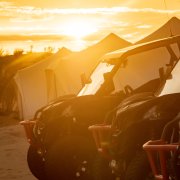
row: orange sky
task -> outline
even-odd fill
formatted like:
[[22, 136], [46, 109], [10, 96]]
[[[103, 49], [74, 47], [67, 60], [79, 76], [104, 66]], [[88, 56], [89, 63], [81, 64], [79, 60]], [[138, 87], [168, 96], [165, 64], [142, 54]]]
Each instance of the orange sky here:
[[167, 13], [169, 18], [173, 16], [180, 17], [180, 0], [166, 0], [167, 8], [167, 12], [165, 9], [164, 0], [29, 0], [31, 1], [23, 0], [8, 0], [6, 1], [0, 1], [0, 20], [1, 24], [0, 29], [0, 35], [22, 35], [26, 36], [41, 35], [47, 36], [52, 35], [58, 35], [64, 39], [71, 39], [91, 41], [99, 40], [112, 32], [129, 41], [134, 42], [142, 38], [155, 30], [168, 20]]

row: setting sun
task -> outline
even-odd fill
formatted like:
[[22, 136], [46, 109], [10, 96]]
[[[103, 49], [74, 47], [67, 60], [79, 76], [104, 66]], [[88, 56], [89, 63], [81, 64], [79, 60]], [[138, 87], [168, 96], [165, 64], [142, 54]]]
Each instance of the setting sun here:
[[86, 36], [96, 32], [97, 30], [97, 29], [96, 25], [84, 20], [73, 20], [75, 21], [71, 21], [66, 23], [62, 26], [63, 31], [61, 32], [65, 35], [73, 37], [77, 39], [80, 39]]

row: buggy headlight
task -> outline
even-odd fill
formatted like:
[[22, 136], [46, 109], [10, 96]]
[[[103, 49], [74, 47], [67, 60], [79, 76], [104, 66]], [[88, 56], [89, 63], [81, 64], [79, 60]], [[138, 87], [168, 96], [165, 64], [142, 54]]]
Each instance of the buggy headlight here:
[[161, 113], [158, 111], [158, 107], [156, 106], [151, 107], [145, 114], [144, 113], [143, 119], [155, 120], [160, 119]]
[[74, 113], [73, 112], [72, 107], [70, 105], [63, 110], [61, 115], [64, 117], [72, 117]]

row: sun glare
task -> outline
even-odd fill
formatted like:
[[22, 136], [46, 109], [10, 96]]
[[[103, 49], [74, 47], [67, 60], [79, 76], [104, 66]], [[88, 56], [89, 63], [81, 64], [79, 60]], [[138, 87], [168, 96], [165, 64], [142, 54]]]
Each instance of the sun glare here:
[[62, 28], [63, 30], [63, 34], [69, 36], [73, 37], [77, 39], [80, 39], [88, 35], [95, 33], [97, 31], [97, 27], [96, 25], [91, 23], [87, 21], [77, 20], [74, 21], [65, 23]]

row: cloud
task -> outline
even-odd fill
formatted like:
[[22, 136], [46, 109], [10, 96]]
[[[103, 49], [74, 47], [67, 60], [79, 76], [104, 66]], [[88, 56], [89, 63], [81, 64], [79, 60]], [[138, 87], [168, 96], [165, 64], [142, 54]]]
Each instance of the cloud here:
[[4, 36], [0, 35], [0, 42], [3, 41], [23, 41], [21, 40], [26, 41], [32, 41], [47, 40], [63, 40], [67, 39], [68, 41], [68, 37], [64, 36], [57, 35], [53, 35], [49, 34], [50, 35], [45, 34], [47, 35], [7, 35], [9, 36], [5, 35], [7, 36], [3, 35]]
[[152, 27], [152, 25], [146, 24], [144, 24], [142, 25], [135, 26], [139, 29], [148, 29]]
[[10, 6], [14, 3], [10, 2], [2, 1], [0, 3], [0, 7], [5, 7]]
[[167, 13], [171, 14], [180, 13], [180, 10], [165, 10], [149, 8], [139, 9], [135, 8], [121, 7], [103, 8], [86, 8], [72, 9], [74, 8], [66, 9], [46, 9], [27, 7], [23, 7], [19, 9], [18, 8], [18, 12], [28, 14], [26, 13], [31, 13], [39, 15], [46, 14], [53, 15], [57, 15], [59, 14], [64, 15], [83, 14], [87, 14], [91, 15], [96, 14], [105, 14], [110, 15], [122, 13], [156, 13], [167, 14]]
[[[61, 24], [63, 24], [63, 21], [71, 21], [77, 17], [82, 17], [90, 21], [96, 22], [96, 23], [100, 32], [109, 32], [113, 31], [114, 33], [121, 34], [128, 30], [129, 28], [134, 29], [134, 28], [139, 29], [150, 29], [153, 25], [153, 21], [148, 19], [154, 17], [161, 17], [155, 14], [160, 14], [163, 16], [168, 13], [171, 14], [176, 14], [180, 13], [180, 10], [167, 10], [169, 11], [158, 9], [146, 8], [142, 9], [134, 8], [122, 7], [100, 8], [81, 8], [77, 9], [73, 8], [66, 8], [62, 9], [58, 8], [38, 8], [30, 6], [15, 6], [14, 4], [6, 2], [0, 2], [0, 19], [6, 21], [6, 25], [10, 27], [18, 26], [25, 26], [25, 32], [34, 32], [38, 33], [43, 32], [48, 32], [45, 30], [48, 23], [48, 28], [51, 33], [57, 33], [57, 26], [58, 28], [58, 32], [61, 33]], [[30, 28], [40, 25], [40, 29]], [[10, 28], [9, 31], [13, 31], [18, 32], [16, 29]], [[146, 13], [150, 13], [153, 15], [146, 15]], [[140, 24], [134, 24], [138, 22]], [[154, 21], [158, 21], [157, 19]], [[151, 25], [147, 25], [147, 23]]]
[[[90, 15], [97, 14], [108, 14], [110, 15], [120, 13], [156, 13], [166, 14], [169, 13], [169, 14], [180, 13], [180, 10], [164, 10], [160, 9], [146, 8], [136, 9], [138, 8], [119, 7], [113, 7], [109, 8], [83, 8], [75, 9], [71, 8], [67, 9], [47, 9], [35, 8], [30, 10], [32, 10], [31, 12], [38, 14], [47, 14], [56, 15], [60, 14], [65, 15], [72, 14], [70, 15], [77, 14], [92, 14]], [[23, 7], [25, 8], [20, 11], [25, 12], [26, 12], [27, 8], [28, 7]]]
[[[101, 27], [105, 26], [106, 28], [106, 25], [102, 25], [106, 22], [110, 20], [109, 24], [114, 27], [128, 27], [129, 23], [126, 17], [132, 16], [134, 20], [136, 15], [141, 14], [145, 17], [143, 13], [163, 14], [162, 15], [169, 13], [171, 15], [176, 14], [180, 14], [180, 10], [167, 10], [148, 8], [142, 8], [140, 9], [136, 8], [122, 7], [100, 8], [39, 8], [31, 6], [16, 6], [12, 3], [3, 1], [4, 2], [0, 2], [0, 19], [10, 21], [8, 22], [14, 24], [31, 23], [28, 25], [32, 25], [34, 21], [35, 22], [37, 23], [42, 22], [42, 24], [48, 23], [50, 24], [48, 25], [53, 27], [52, 23], [56, 24], [55, 23], [55, 22], [59, 23], [63, 22], [61, 20], [73, 17], [77, 16], [81, 17], [82, 15], [86, 18], [90, 17], [95, 21], [102, 21], [99, 23]], [[137, 28], [151, 28], [146, 26], [142, 25], [144, 26], [137, 26]], [[103, 23], [103, 19], [104, 19], [104, 23]], [[112, 20], [113, 17], [113, 22]]]
[[[16, 6], [12, 3], [7, 2], [3, 1], [5, 2], [0, 2], [0, 20], [7, 23], [1, 23], [0, 33], [3, 34], [3, 30], [5, 34], [14, 33], [18, 33], [22, 34], [23, 32], [29, 34], [43, 34], [47, 33], [57, 34], [61, 34], [62, 30], [63, 23], [67, 21], [71, 21], [82, 17], [89, 22], [93, 21], [96, 25], [99, 32], [97, 37], [101, 37], [106, 35], [111, 32], [113, 32], [129, 40], [137, 38], [149, 32], [154, 28], [155, 29], [159, 25], [164, 23], [167, 19], [167, 13], [171, 16], [176, 14], [180, 14], [180, 10], [168, 10], [148, 8], [136, 8], [122, 7], [100, 8], [43, 8], [39, 8], [31, 6]], [[87, 37], [87, 39], [91, 39], [96, 40], [96, 35]], [[137, 34], [132, 32], [136, 32], [140, 32]]]
[[97, 14], [101, 15], [105, 14], [108, 15], [112, 15], [122, 13], [156, 13], [167, 14], [165, 13], [173, 14], [180, 13], [180, 10], [165, 10], [161, 9], [145, 8], [137, 8], [121, 7], [101, 8], [38, 8], [31, 6], [16, 6], [13, 4], [12, 3], [3, 1], [4, 2], [0, 2], [0, 11], [1, 15], [7, 14], [12, 14], [16, 16], [23, 15], [34, 15], [38, 16], [57, 15], [75, 15], [73, 14], [79, 15], [77, 14], [82, 15], [84, 14], [89, 15], [93, 15]]
[[9, 21], [15, 23], [26, 23], [39, 22], [37, 21], [41, 22], [45, 22], [49, 21], [53, 19], [53, 17], [47, 16], [43, 17], [42, 15], [42, 17], [31, 15], [33, 16], [22, 17], [24, 16], [13, 17], [9, 18]]

